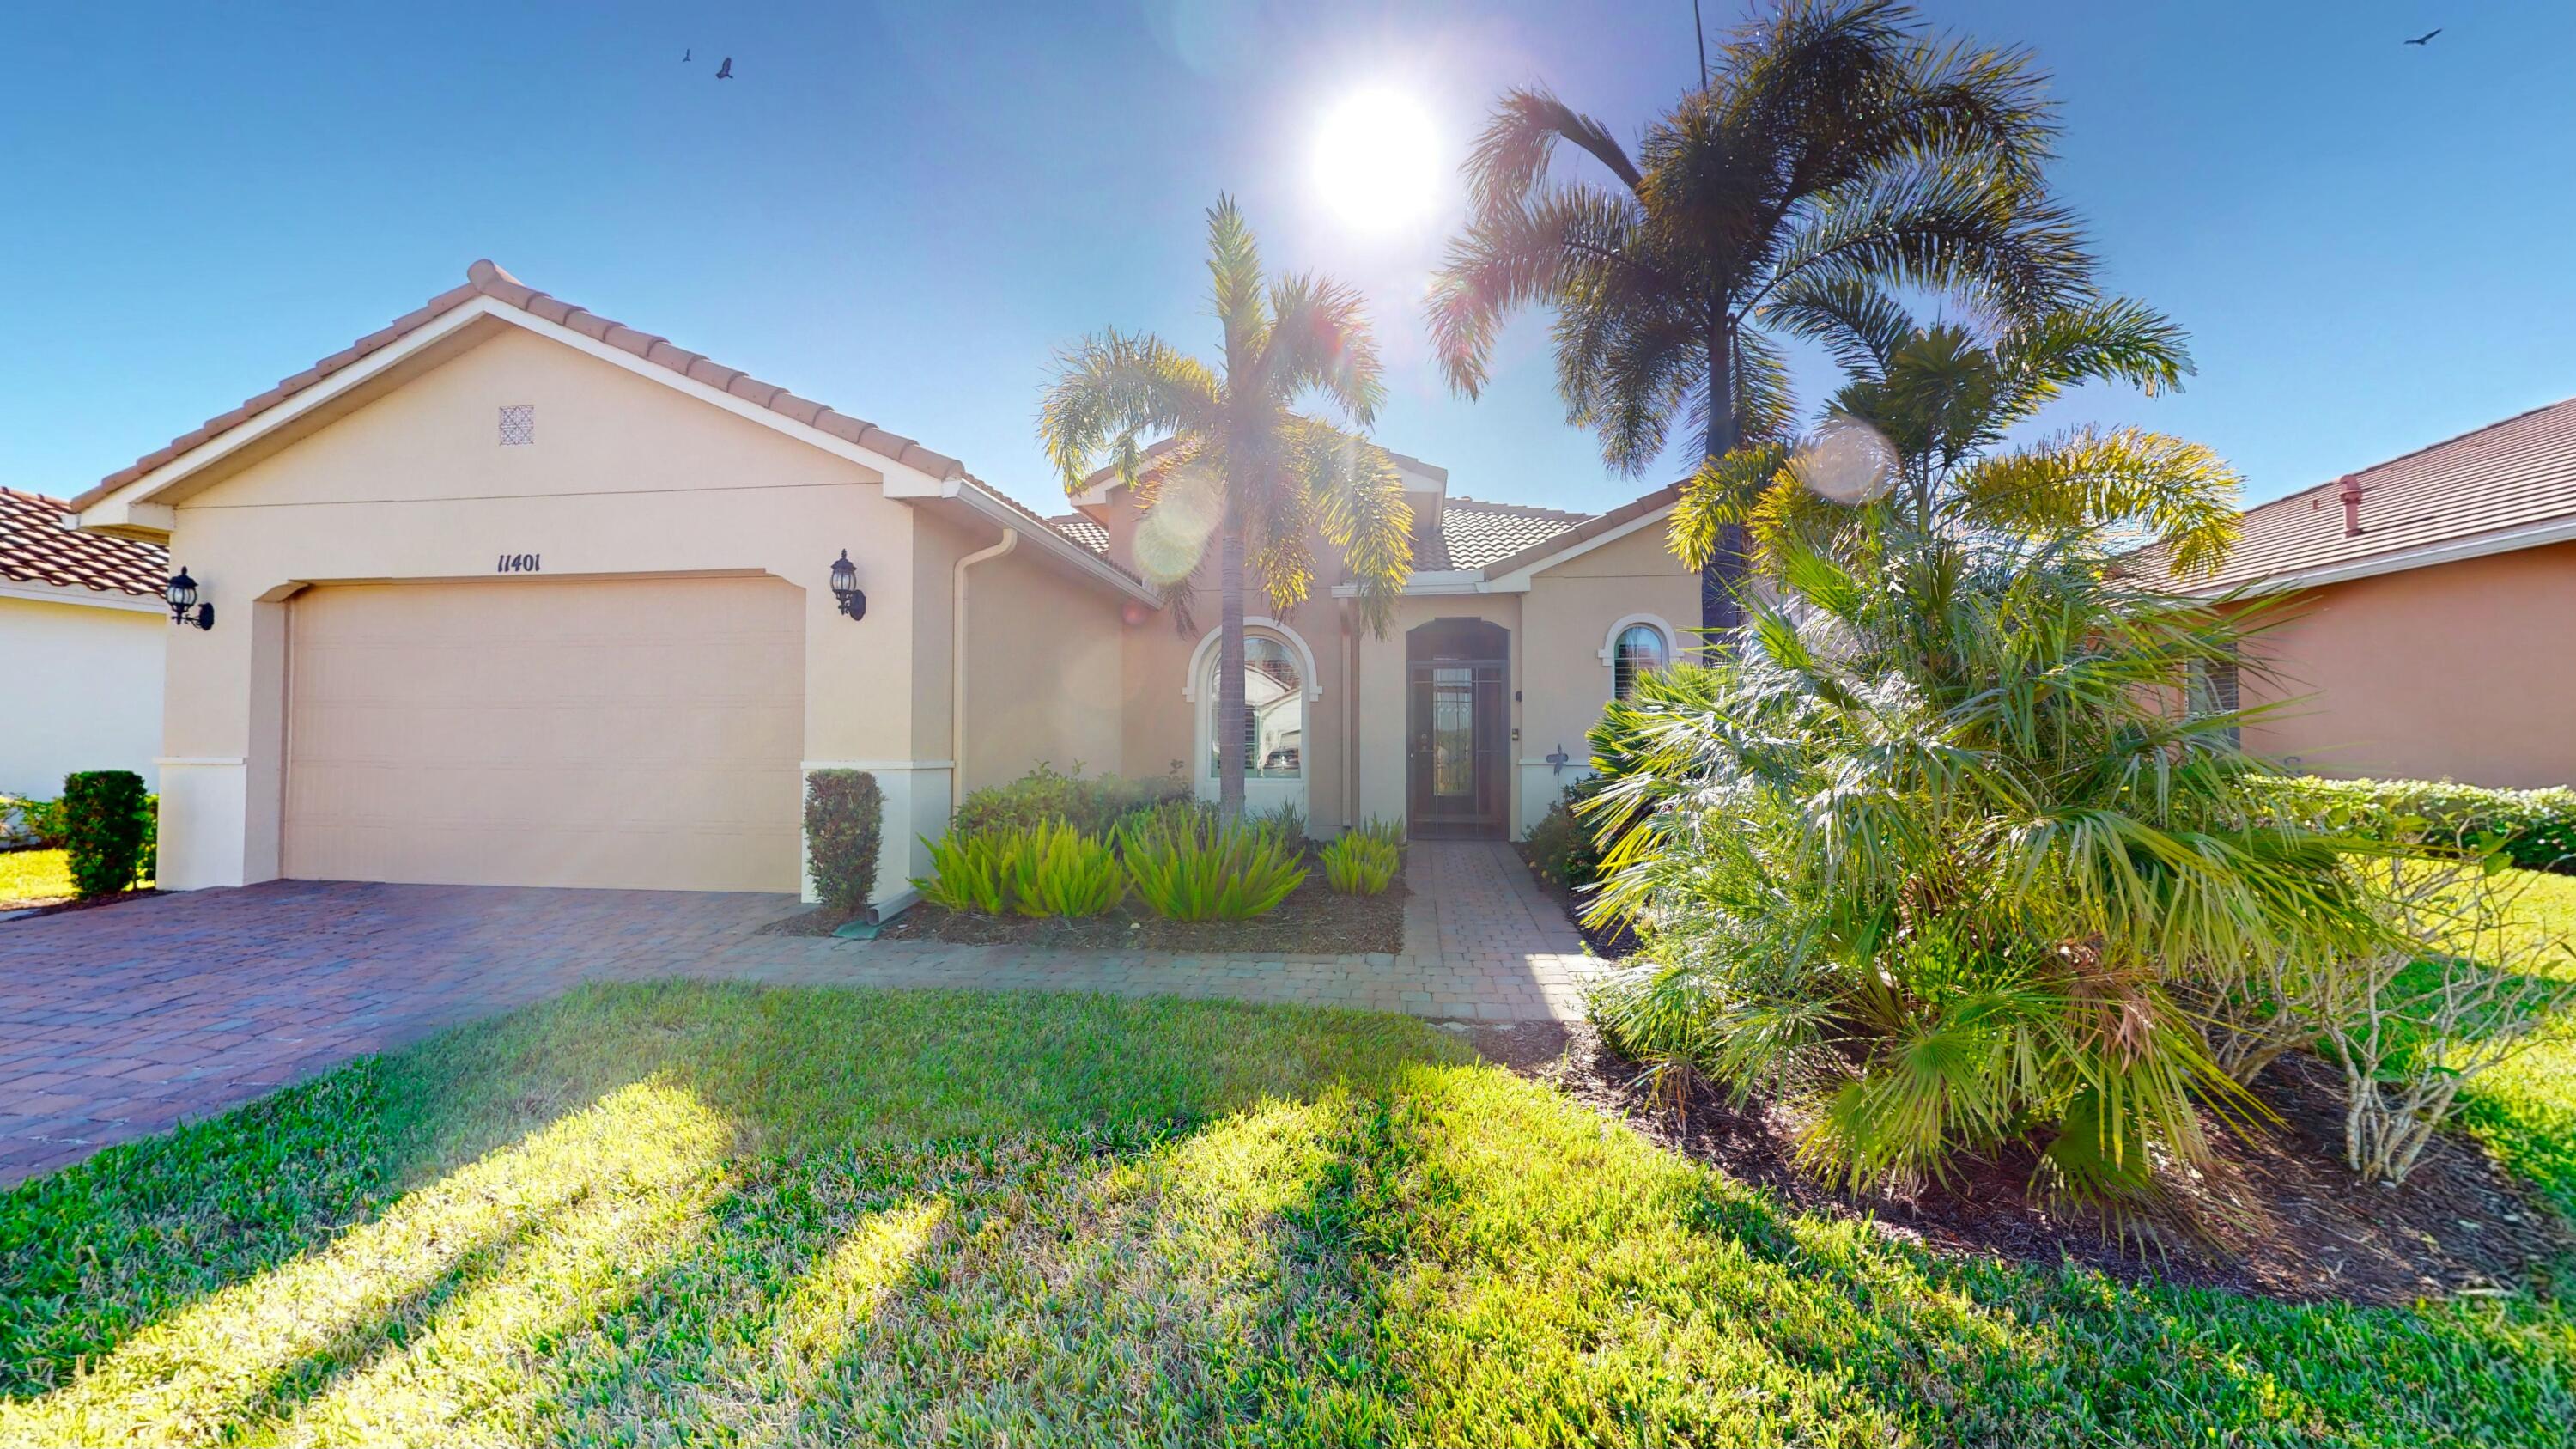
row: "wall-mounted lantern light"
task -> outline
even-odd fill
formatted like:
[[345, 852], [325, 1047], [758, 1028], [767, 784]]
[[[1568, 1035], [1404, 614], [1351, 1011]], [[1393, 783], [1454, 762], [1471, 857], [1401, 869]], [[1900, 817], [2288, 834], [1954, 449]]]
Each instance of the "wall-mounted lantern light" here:
[[198, 604], [198, 585], [183, 567], [167, 580], [165, 592], [174, 625], [193, 624], [201, 630], [211, 630], [214, 620], [214, 611], [211, 603]]
[[854, 621], [864, 619], [867, 606], [866, 595], [857, 587], [857, 571], [844, 548], [838, 560], [833, 563], [830, 571], [831, 589], [838, 602], [839, 611]]

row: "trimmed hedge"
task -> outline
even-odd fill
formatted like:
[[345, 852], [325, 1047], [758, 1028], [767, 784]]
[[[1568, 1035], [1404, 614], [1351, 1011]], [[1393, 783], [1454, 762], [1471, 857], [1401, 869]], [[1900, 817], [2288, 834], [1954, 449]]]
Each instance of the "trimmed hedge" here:
[[2406, 839], [2496, 843], [2517, 867], [2576, 874], [2576, 790], [2560, 787], [2525, 790], [2492, 789], [2441, 781], [2344, 779], [2304, 776], [2275, 778], [2269, 783], [2292, 808], [2321, 813], [2330, 823], [2377, 837], [2393, 835]]
[[84, 900], [133, 888], [145, 868], [148, 851], [157, 832], [153, 800], [137, 773], [120, 770], [76, 772], [66, 777], [63, 796], [54, 808], [53, 824], [59, 835], [76, 895]]
[[809, 870], [825, 908], [857, 917], [869, 909], [880, 856], [883, 806], [881, 790], [871, 773], [849, 769], [818, 769], [807, 775], [804, 820]]

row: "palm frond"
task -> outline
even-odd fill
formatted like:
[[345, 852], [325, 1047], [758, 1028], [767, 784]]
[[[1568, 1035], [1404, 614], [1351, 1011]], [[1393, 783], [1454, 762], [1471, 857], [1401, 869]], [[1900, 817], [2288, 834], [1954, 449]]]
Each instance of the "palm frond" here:
[[2207, 446], [2132, 427], [2106, 431], [2082, 427], [2030, 446], [1981, 458], [1955, 476], [1960, 518], [1972, 527], [2034, 534], [2067, 532], [2094, 525], [2133, 526], [2163, 547], [2178, 578], [2213, 570], [2225, 557], [2239, 530], [2238, 476]]
[[1281, 280], [1272, 287], [1269, 308], [1272, 320], [1266, 344], [1251, 375], [1252, 384], [1288, 402], [1309, 391], [1320, 392], [1353, 421], [1364, 426], [1372, 422], [1385, 394], [1377, 348], [1367, 317], [1365, 300], [1356, 288], [1308, 273]]
[[1571, 109], [1542, 87], [1505, 91], [1465, 164], [1471, 201], [1478, 214], [1517, 210], [1538, 186], [1555, 145], [1566, 141], [1591, 154], [1631, 189], [1642, 181], [1639, 171], [1604, 125]]
[[1396, 602], [1412, 572], [1412, 513], [1392, 461], [1382, 449], [1318, 421], [1302, 418], [1289, 429], [1287, 457], [1304, 493], [1315, 501], [1314, 516], [1320, 534], [1340, 551], [1352, 582], [1357, 586], [1357, 602], [1363, 623], [1380, 639], [1393, 627]]
[[1220, 406], [1221, 387], [1214, 375], [1202, 364], [1150, 334], [1128, 334], [1108, 330], [1058, 353], [1056, 375], [1040, 402], [1039, 425], [1040, 442], [1071, 492], [1093, 471], [1095, 456], [1104, 445], [1112, 445], [1122, 481], [1133, 483], [1142, 455], [1135, 442], [1139, 434], [1184, 435], [1211, 427]]
[[1267, 339], [1270, 322], [1262, 294], [1263, 274], [1256, 240], [1231, 196], [1220, 196], [1218, 203], [1207, 212], [1212, 313], [1218, 318], [1223, 335], [1228, 379], [1246, 375]]

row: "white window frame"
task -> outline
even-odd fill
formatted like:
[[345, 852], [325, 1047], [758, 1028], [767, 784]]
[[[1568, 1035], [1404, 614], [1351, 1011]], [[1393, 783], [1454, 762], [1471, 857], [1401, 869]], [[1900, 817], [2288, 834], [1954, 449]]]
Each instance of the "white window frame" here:
[[[1245, 636], [1265, 635], [1284, 645], [1300, 674], [1301, 690], [1306, 707], [1297, 775], [1294, 779], [1262, 779], [1246, 775], [1245, 808], [1263, 812], [1291, 804], [1305, 812], [1312, 769], [1315, 727], [1321, 715], [1312, 706], [1323, 697], [1311, 646], [1292, 628], [1270, 617], [1246, 617]], [[1193, 747], [1190, 774], [1196, 795], [1214, 801], [1219, 790], [1215, 767], [1213, 692], [1198, 688], [1211, 675], [1221, 646], [1221, 630], [1211, 629], [1193, 649], [1184, 679], [1183, 699], [1194, 707]]]
[[1679, 661], [1680, 655], [1678, 633], [1671, 624], [1659, 615], [1651, 613], [1632, 613], [1617, 620], [1609, 628], [1597, 656], [1601, 664], [1610, 674], [1609, 698], [1616, 698], [1616, 661], [1618, 640], [1628, 629], [1641, 625], [1654, 629], [1663, 640], [1666, 665]]

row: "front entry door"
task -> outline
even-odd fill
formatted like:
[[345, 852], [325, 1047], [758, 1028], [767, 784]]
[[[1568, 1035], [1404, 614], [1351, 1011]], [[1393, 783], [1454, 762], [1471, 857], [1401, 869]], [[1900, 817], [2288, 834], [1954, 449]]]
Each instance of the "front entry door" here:
[[1431, 659], [1411, 662], [1409, 700], [1409, 810], [1412, 835], [1425, 838], [1502, 835], [1506, 814], [1504, 759], [1508, 735], [1508, 707], [1504, 689], [1505, 667], [1501, 660]]

